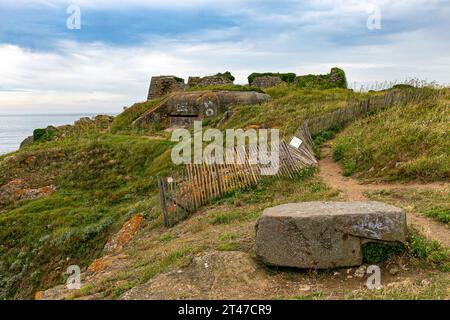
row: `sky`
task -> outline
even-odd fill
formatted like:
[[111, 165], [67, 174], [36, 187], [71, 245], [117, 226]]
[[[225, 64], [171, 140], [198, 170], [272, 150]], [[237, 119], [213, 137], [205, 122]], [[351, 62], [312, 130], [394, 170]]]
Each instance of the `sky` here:
[[[220, 72], [231, 71], [239, 85], [247, 83], [247, 76], [253, 72], [294, 72], [299, 75], [325, 73], [335, 66], [345, 70], [349, 83], [354, 87], [388, 81], [402, 81], [413, 78], [450, 84], [450, 0], [362, 0], [267, 1], [245, 0], [147, 0], [70, 0], [0, 0], [0, 114], [73, 113], [115, 113], [132, 104], [146, 99], [150, 77], [171, 74], [182, 77], [211, 75]], [[74, 19], [73, 8], [79, 8], [79, 20]], [[80, 22], [80, 29], [73, 28], [75, 20]]]

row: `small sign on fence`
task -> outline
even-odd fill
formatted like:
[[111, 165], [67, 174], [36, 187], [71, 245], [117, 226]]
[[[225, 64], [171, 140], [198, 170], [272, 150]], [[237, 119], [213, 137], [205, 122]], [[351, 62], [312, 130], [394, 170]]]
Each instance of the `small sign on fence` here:
[[291, 141], [290, 144], [293, 147], [297, 149], [300, 147], [303, 142], [301, 139], [294, 136]]

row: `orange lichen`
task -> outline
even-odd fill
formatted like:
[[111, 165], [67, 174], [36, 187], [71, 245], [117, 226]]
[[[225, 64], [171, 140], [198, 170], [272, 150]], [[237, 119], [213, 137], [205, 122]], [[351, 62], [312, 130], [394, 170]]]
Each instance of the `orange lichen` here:
[[136, 214], [128, 221], [124, 225], [119, 232], [109, 239], [105, 246], [105, 251], [113, 252], [118, 250], [133, 237], [135, 233], [139, 230], [143, 223], [144, 219], [141, 214]]
[[35, 294], [34, 299], [37, 300], [41, 300], [42, 298], [42, 291], [37, 291]]
[[93, 273], [98, 273], [103, 271], [108, 268], [111, 264], [111, 261], [108, 256], [107, 256], [94, 260], [88, 268], [88, 272], [89, 271]]

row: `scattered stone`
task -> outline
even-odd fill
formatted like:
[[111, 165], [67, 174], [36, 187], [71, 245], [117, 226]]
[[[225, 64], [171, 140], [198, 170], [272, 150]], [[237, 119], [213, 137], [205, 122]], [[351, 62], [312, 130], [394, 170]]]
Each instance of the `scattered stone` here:
[[311, 286], [309, 285], [301, 285], [299, 288], [300, 291], [309, 291], [311, 290]]
[[268, 265], [317, 269], [362, 265], [362, 255], [361, 244], [372, 241], [401, 242], [406, 242], [406, 216], [402, 209], [379, 202], [368, 201], [366, 202], [307, 202], [286, 204], [266, 209], [256, 225], [256, 253], [261, 260]]
[[113, 159], [110, 160], [106, 163], [109, 165], [113, 165], [117, 164], [118, 161]]
[[396, 162], [395, 167], [396, 168], [397, 168], [403, 165], [405, 163], [403, 162]]
[[423, 286], [427, 286], [431, 284], [431, 280], [430, 282], [428, 279], [424, 279], [421, 281], [421, 285]]
[[366, 274], [367, 267], [364, 265], [361, 266], [355, 271], [354, 276], [359, 278], [363, 278]]
[[34, 189], [22, 189], [16, 190], [15, 194], [16, 196], [16, 200], [30, 200], [38, 198], [49, 195], [55, 191], [56, 191], [56, 187], [54, 185], [51, 185], [40, 188]]
[[389, 273], [394, 276], [398, 274], [399, 273], [399, 269], [396, 267], [392, 267], [394, 268], [389, 269]]

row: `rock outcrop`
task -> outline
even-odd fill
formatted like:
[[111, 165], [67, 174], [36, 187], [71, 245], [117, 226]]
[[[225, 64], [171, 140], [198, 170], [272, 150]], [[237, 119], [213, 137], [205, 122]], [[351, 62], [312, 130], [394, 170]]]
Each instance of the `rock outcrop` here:
[[132, 238], [139, 230], [141, 228], [144, 221], [142, 214], [136, 214], [128, 221], [125, 224], [118, 233], [112, 236], [105, 245], [104, 250], [106, 253], [115, 252], [122, 248], [124, 244], [131, 240]]
[[189, 125], [195, 120], [213, 117], [227, 111], [229, 107], [236, 105], [257, 104], [270, 101], [271, 97], [266, 94], [250, 91], [194, 91], [192, 92], [174, 93], [164, 100], [159, 105], [143, 114], [143, 115], [133, 122], [133, 125], [137, 127], [156, 122], [166, 126], [173, 125]]
[[256, 225], [256, 252], [263, 262], [269, 265], [318, 269], [360, 265], [362, 261], [362, 254], [361, 245], [367, 242], [405, 242], [407, 233], [406, 222], [406, 215], [402, 209], [382, 203], [373, 201], [365, 202], [307, 202], [286, 204], [266, 209]]
[[25, 181], [21, 179], [15, 179], [4, 185], [0, 187], [0, 206], [6, 205], [17, 201], [24, 200], [30, 200], [42, 197], [49, 195], [55, 191], [56, 189], [54, 185], [50, 185], [38, 188], [31, 188], [27, 187]]

